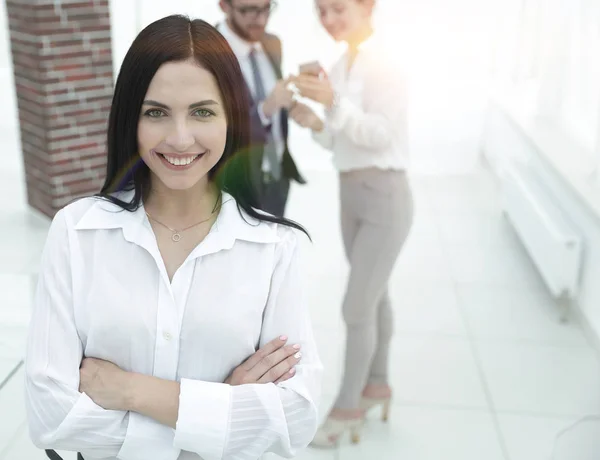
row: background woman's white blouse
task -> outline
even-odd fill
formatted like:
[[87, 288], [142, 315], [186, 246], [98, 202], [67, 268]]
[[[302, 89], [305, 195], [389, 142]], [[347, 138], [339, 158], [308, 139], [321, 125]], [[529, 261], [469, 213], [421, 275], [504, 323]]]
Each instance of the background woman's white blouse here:
[[359, 47], [359, 51], [349, 71], [348, 68], [348, 52], [344, 54], [328, 73], [329, 82], [340, 97], [338, 106], [334, 110], [326, 111], [325, 129], [318, 133], [313, 133], [313, 138], [323, 146], [334, 153], [333, 161], [338, 170], [344, 172], [375, 167], [386, 170], [404, 170], [408, 168], [408, 123], [407, 114], [408, 104], [406, 79], [403, 72], [400, 53], [394, 51], [390, 42], [377, 35], [374, 35]]
[[[38, 447], [82, 452], [85, 458], [180, 460], [187, 459], [256, 459], [268, 451], [290, 457], [310, 442], [317, 427], [317, 405], [322, 367], [316, 352], [299, 271], [297, 232], [286, 227], [240, 217], [235, 201], [225, 193], [222, 209], [208, 236], [190, 255], [170, 282], [143, 207], [134, 212], [122, 211], [113, 204], [92, 198], [80, 200], [59, 212], [52, 223], [43, 256], [30, 330], [26, 363], [26, 389], [30, 434]], [[176, 431], [137, 413], [104, 410], [79, 391], [79, 367], [83, 356], [108, 360], [126, 370], [181, 382], [180, 407]], [[230, 386], [222, 383], [232, 370], [260, 347], [282, 334], [288, 335], [290, 344], [301, 343], [303, 356], [294, 378], [280, 384]]]

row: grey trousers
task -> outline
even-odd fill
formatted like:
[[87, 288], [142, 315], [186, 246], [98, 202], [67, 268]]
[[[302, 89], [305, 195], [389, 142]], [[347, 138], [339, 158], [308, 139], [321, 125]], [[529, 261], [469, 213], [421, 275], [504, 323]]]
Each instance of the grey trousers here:
[[345, 250], [350, 266], [350, 272], [342, 309], [347, 331], [344, 372], [341, 389], [334, 407], [342, 409], [358, 409], [362, 391], [367, 383], [386, 384], [388, 380], [389, 347], [393, 331], [393, 313], [388, 290], [388, 284], [394, 265], [411, 228], [413, 216], [413, 200], [406, 174], [401, 171], [382, 170], [374, 168], [340, 174], [341, 224]]

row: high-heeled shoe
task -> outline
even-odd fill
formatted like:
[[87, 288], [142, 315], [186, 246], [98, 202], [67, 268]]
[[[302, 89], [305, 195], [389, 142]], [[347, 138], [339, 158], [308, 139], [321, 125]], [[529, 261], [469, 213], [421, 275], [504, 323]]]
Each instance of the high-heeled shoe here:
[[343, 434], [348, 430], [350, 434], [350, 439], [353, 444], [357, 444], [360, 442], [361, 434], [361, 430], [365, 420], [362, 417], [357, 419], [341, 420], [328, 417], [324, 424], [319, 428], [311, 444], [312, 447], [329, 448], [337, 447]]
[[364, 412], [366, 417], [367, 411], [377, 406], [382, 406], [381, 419], [384, 422], [388, 422], [391, 406], [391, 395], [390, 397], [378, 398], [374, 398], [362, 397], [360, 403], [360, 407]]

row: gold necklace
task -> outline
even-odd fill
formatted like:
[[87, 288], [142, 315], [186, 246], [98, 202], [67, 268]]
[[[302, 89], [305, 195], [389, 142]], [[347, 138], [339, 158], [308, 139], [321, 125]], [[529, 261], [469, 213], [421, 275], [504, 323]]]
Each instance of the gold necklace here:
[[192, 225], [191, 225], [180, 230], [174, 229], [161, 222], [152, 216], [146, 211], [146, 214], [148, 217], [150, 219], [171, 231], [172, 233], [171, 239], [176, 243], [180, 241], [182, 237], [181, 233], [185, 232], [185, 231], [197, 226], [210, 220], [214, 214], [218, 211], [220, 207], [218, 203], [220, 197], [218, 197], [212, 212], [209, 217]]

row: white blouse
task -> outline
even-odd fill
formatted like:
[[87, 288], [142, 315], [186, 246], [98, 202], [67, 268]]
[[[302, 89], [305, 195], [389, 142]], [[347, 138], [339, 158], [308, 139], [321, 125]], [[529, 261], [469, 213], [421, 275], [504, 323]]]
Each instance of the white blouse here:
[[332, 151], [334, 164], [339, 171], [344, 172], [375, 167], [380, 169], [404, 170], [408, 168], [408, 149], [407, 88], [399, 54], [388, 51], [391, 45], [380, 37], [374, 35], [362, 44], [349, 71], [348, 70], [348, 52], [345, 53], [329, 72], [328, 78], [339, 97], [338, 106], [334, 109], [326, 112], [325, 129], [319, 133], [313, 132], [313, 138], [324, 147]]
[[[30, 434], [37, 447], [80, 452], [86, 457], [130, 460], [255, 459], [269, 451], [289, 458], [310, 443], [317, 427], [317, 407], [322, 369], [314, 341], [299, 270], [298, 233], [288, 227], [253, 220], [248, 215], [240, 216], [235, 199], [225, 193], [222, 209], [208, 236], [194, 249], [170, 282], [150, 224], [142, 207], [134, 212], [123, 211], [115, 205], [93, 198], [83, 199], [62, 209], [53, 220], [42, 259], [29, 334], [26, 362], [26, 396]], [[105, 410], [94, 403], [86, 394], [79, 393], [79, 367], [83, 356], [109, 360], [125, 370], [181, 382], [180, 405], [176, 430], [137, 413]], [[266, 343], [285, 333], [289, 344], [300, 343], [303, 356], [292, 379], [282, 383], [232, 386], [223, 383], [231, 371]]]

